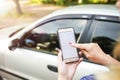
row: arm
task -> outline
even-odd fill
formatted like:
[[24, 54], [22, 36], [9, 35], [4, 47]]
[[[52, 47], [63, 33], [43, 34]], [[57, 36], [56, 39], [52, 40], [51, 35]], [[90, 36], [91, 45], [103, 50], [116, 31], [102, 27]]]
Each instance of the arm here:
[[110, 65], [114, 65], [115, 64], [116, 65], [120, 65], [120, 62], [111, 57], [111, 56], [104, 53], [97, 43], [92, 43], [80, 44], [76, 44], [72, 43], [71, 46], [75, 47], [80, 49], [81, 51], [89, 60], [94, 62], [97, 63], [108, 66]]

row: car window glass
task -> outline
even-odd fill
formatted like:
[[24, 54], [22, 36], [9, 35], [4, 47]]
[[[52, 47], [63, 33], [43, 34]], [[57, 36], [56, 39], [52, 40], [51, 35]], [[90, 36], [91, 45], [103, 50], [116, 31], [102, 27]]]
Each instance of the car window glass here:
[[114, 22], [100, 21], [96, 21], [95, 24], [95, 30], [93, 35], [92, 42], [98, 43], [105, 53], [112, 55], [112, 52], [116, 42], [120, 36], [120, 23]]
[[57, 34], [57, 32], [58, 28], [73, 27], [75, 31], [76, 39], [77, 39], [81, 31], [82, 31], [86, 24], [87, 20], [75, 19], [63, 19], [61, 20], [57, 20], [49, 22], [37, 27], [38, 28], [33, 29], [25, 39], [23, 45], [25, 47], [31, 50], [32, 50], [48, 53], [55, 54], [57, 53], [57, 49], [60, 48], [59, 45]]

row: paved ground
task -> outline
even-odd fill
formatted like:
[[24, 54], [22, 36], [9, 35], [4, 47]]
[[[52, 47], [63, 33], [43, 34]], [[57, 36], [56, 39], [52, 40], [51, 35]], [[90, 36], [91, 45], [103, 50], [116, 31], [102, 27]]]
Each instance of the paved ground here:
[[[48, 14], [54, 11], [62, 8], [62, 7], [51, 5], [30, 5], [26, 4], [25, 0], [22, 1], [21, 4], [22, 10], [24, 13], [24, 15], [23, 16], [19, 16], [19, 17], [15, 15], [15, 10], [16, 12], [15, 8], [14, 3], [9, 0], [5, 0], [4, 2], [6, 4], [2, 5], [1, 6], [1, 2], [3, 2], [3, 0], [0, 0], [0, 19], [1, 17], [0, 22], [0, 28], [1, 28], [17, 25], [27, 23], [34, 22], [36, 20], [41, 18], [42, 17], [43, 17]], [[7, 2], [7, 4], [5, 1], [9, 1], [12, 3]], [[6, 7], [4, 6], [8, 5], [10, 6]], [[2, 7], [5, 7], [5, 8], [2, 9]], [[5, 14], [6, 12], [7, 14], [6, 16]], [[3, 15], [4, 14], [4, 17]]]

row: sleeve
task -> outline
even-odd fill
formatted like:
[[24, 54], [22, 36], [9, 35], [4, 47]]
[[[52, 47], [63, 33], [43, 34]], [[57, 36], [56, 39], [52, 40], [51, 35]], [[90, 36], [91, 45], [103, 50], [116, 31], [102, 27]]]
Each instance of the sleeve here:
[[80, 80], [95, 80], [95, 78], [93, 74], [89, 75], [88, 75], [81, 78]]

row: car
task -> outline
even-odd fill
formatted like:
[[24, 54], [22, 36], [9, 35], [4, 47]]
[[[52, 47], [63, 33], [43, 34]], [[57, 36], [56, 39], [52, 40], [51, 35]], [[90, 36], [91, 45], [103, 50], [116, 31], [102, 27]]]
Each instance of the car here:
[[[114, 46], [118, 40], [118, 39], [120, 32], [120, 31], [119, 10], [113, 5], [97, 5], [93, 4], [95, 5], [82, 5], [72, 6], [59, 10], [56, 11], [40, 19], [26, 27], [16, 29], [8, 34], [6, 38], [2, 39], [1, 37], [0, 42], [0, 46], [1, 44], [0, 51], [0, 75], [4, 78], [8, 80], [49, 80], [49, 79], [53, 80], [57, 80], [58, 71], [57, 68], [57, 53], [58, 55], [57, 49], [59, 49], [60, 48], [57, 34], [57, 30], [60, 28], [65, 28], [70, 27], [74, 28], [75, 32], [75, 37], [77, 41], [75, 42], [80, 43], [90, 43], [95, 42], [93, 43], [98, 43], [104, 52], [112, 56], [112, 51]], [[77, 69], [76, 73], [74, 77], [74, 80], [78, 80], [82, 77], [86, 75], [93, 74], [99, 72], [105, 71], [109, 71], [109, 70], [106, 66], [99, 64], [93, 62], [89, 60], [83, 55], [84, 59], [83, 60], [79, 65]], [[5, 33], [5, 28], [2, 34]]]

